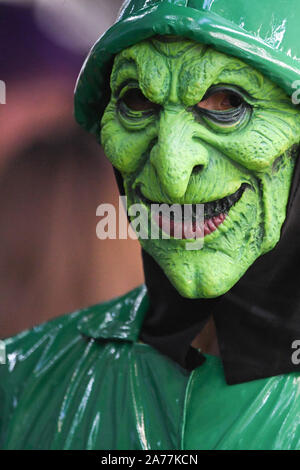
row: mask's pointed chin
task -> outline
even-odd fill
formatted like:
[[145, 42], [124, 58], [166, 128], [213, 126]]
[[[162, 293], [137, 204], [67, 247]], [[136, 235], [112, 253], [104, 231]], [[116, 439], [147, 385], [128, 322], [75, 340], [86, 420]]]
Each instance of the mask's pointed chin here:
[[[214, 270], [213, 266], [217, 261], [212, 257], [210, 267], [208, 263], [209, 255], [204, 253], [203, 259], [201, 259], [201, 249], [197, 254], [191, 251], [188, 256], [177, 254], [173, 254], [169, 259], [167, 255], [163, 260], [160, 256], [153, 258], [164, 272], [166, 276], [177, 291], [182, 297], [192, 299], [207, 298], [216, 298], [226, 293], [239, 279], [244, 274], [236, 270], [235, 273], [225, 268], [229, 265], [223, 264], [223, 269]], [[221, 263], [221, 256], [219, 260]]]

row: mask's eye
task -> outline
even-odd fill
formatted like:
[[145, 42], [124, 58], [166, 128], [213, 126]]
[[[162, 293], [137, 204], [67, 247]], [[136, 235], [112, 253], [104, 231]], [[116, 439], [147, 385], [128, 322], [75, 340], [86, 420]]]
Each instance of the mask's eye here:
[[147, 99], [138, 86], [137, 82], [128, 82], [120, 91], [117, 102], [117, 109], [119, 118], [124, 127], [133, 131], [142, 129], [154, 122], [161, 108], [158, 104], [154, 103]]
[[118, 104], [120, 112], [130, 118], [143, 118], [151, 115], [160, 110], [160, 106], [152, 102], [148, 99], [145, 96], [135, 83], [130, 83], [124, 87], [119, 96]]
[[250, 115], [251, 107], [244, 99], [240, 92], [234, 88], [215, 86], [216, 87], [211, 87], [201, 101], [196, 105], [195, 110], [197, 114], [218, 125], [228, 127], [233, 126], [235, 127], [240, 124], [244, 123], [246, 118]]
[[134, 131], [142, 129], [154, 122], [161, 108], [160, 106], [146, 98], [138, 86], [137, 82], [131, 82], [123, 86], [118, 98], [117, 105], [118, 115], [121, 122], [126, 129]]
[[226, 111], [230, 109], [239, 107], [243, 103], [243, 99], [235, 93], [227, 91], [220, 91], [212, 94], [205, 99], [202, 100], [197, 106], [198, 108], [203, 109], [219, 111]]
[[133, 111], [146, 111], [153, 110], [156, 106], [156, 105], [146, 98], [143, 94], [140, 89], [136, 88], [131, 88], [123, 95], [122, 100], [129, 109]]

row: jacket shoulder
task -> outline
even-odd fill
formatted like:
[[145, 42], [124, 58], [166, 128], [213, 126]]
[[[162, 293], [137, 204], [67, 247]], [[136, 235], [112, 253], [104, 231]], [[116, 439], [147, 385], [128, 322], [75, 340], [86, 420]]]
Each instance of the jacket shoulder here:
[[66, 344], [70, 338], [74, 339], [74, 334], [78, 335], [82, 334], [93, 337], [100, 336], [107, 337], [108, 331], [110, 332], [122, 323], [134, 323], [137, 319], [138, 307], [145, 303], [146, 289], [144, 284], [122, 295], [101, 303], [93, 305], [83, 309], [57, 317], [34, 327], [23, 331], [16, 335], [3, 340], [5, 346], [7, 358], [7, 362], [13, 369], [13, 364], [18, 358], [23, 360], [30, 354], [44, 345], [49, 341], [53, 342], [55, 337], [63, 337]]
[[61, 316], [18, 334], [3, 341], [6, 355], [6, 364], [0, 364], [0, 443], [1, 441], [1, 431], [5, 428], [18, 405], [20, 398], [30, 383], [33, 383], [34, 378], [39, 377], [44, 374], [54, 366], [65, 362], [67, 357], [74, 355], [79, 357], [88, 339], [105, 338], [109, 337], [113, 340], [119, 334], [125, 339], [136, 326], [136, 314], [133, 309], [145, 296], [145, 289], [143, 285], [124, 295], [96, 305]]

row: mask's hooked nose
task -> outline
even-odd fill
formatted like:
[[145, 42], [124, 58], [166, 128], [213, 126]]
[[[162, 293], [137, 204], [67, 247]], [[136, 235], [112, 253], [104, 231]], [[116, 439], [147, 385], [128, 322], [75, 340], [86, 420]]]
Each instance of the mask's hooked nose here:
[[205, 146], [202, 144], [200, 139], [196, 139], [195, 125], [199, 125], [194, 120], [192, 113], [178, 106], [165, 108], [161, 113], [158, 134], [158, 139], [156, 143], [153, 147], [150, 156], [150, 162], [154, 166], [165, 194], [174, 202], [178, 199], [183, 197], [186, 192], [190, 178], [193, 172], [199, 173], [208, 163], [208, 152]]

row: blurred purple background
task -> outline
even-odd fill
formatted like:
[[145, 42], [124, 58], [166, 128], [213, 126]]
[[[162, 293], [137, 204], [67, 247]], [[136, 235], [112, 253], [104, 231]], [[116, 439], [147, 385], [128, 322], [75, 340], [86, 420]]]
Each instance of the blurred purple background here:
[[0, 124], [1, 134], [0, 159], [0, 337], [5, 337], [61, 314], [119, 295], [143, 281], [138, 242], [130, 240], [109, 240], [101, 241], [96, 238], [96, 208], [102, 202], [118, 204], [118, 194], [111, 167], [105, 158], [99, 145], [75, 124], [73, 117], [73, 90], [82, 63], [91, 46], [113, 21], [120, 7], [121, 0], [48, 0], [0, 1], [0, 79], [6, 83], [6, 105], [0, 105]]

